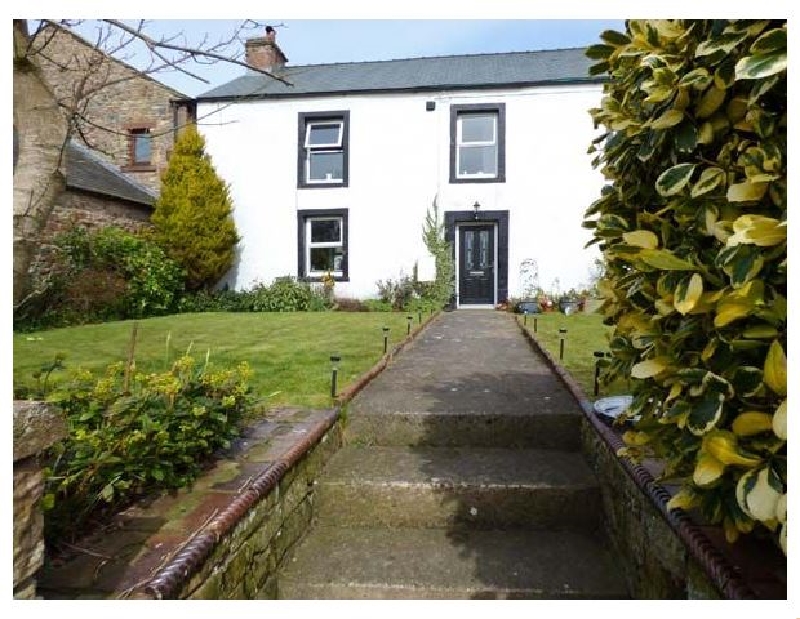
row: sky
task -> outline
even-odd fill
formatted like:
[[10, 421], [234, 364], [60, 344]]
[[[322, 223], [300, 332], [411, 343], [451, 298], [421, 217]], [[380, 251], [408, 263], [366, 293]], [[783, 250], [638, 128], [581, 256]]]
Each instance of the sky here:
[[[466, 20], [352, 19], [348, 20], [290, 19], [278, 16], [257, 18], [258, 22], [277, 25], [277, 42], [292, 65], [366, 61], [440, 55], [507, 52], [587, 46], [599, 42], [599, 34], [606, 29], [624, 30], [624, 20], [546, 19], [470, 19]], [[155, 38], [183, 33], [187, 42], [196, 44], [207, 34], [211, 42], [229, 38], [239, 22], [235, 20], [163, 20], [154, 20], [147, 25], [147, 32]], [[210, 66], [193, 65], [187, 68], [208, 80], [208, 84], [173, 70], [157, 74], [156, 78], [188, 96], [195, 96], [241, 75], [244, 69], [236, 65], [218, 63]], [[88, 20], [77, 28], [78, 32], [90, 40], [95, 38], [98, 24], [95, 20]], [[147, 61], [142, 54], [130, 59], [131, 65]], [[251, 30], [249, 36], [263, 36], [263, 29]], [[242, 51], [239, 44], [231, 52]]]

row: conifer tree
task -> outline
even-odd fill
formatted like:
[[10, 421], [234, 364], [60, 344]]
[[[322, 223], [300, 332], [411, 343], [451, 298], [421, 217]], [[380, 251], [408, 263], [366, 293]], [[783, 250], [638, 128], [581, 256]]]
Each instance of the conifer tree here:
[[161, 180], [161, 190], [152, 218], [156, 240], [168, 255], [185, 269], [187, 274], [186, 288], [190, 290], [209, 289], [232, 267], [234, 249], [239, 240], [232, 216], [232, 206], [228, 185], [217, 174], [205, 149], [205, 141], [192, 124], [182, 130]]

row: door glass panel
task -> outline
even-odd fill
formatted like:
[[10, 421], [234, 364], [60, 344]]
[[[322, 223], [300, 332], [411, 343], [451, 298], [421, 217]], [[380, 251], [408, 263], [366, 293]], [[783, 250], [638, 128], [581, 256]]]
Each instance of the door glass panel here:
[[341, 219], [330, 219], [328, 220], [314, 220], [310, 221], [311, 233], [311, 243], [334, 242], [341, 242]]
[[489, 230], [481, 230], [479, 234], [480, 234], [480, 262], [479, 269], [486, 269], [488, 266], [488, 254], [489, 234]]
[[468, 271], [473, 269], [473, 255], [474, 233], [473, 231], [465, 231], [464, 237], [465, 245], [465, 267]]

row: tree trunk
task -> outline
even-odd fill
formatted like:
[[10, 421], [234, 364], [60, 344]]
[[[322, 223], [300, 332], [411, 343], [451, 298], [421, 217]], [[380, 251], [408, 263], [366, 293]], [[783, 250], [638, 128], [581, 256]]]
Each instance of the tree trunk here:
[[28, 34], [26, 21], [14, 19], [13, 24], [14, 48], [13, 79], [13, 126], [18, 149], [14, 163], [13, 194], [14, 219], [13, 224], [13, 299], [15, 308], [31, 290], [29, 269], [38, 247], [43, 229], [58, 197], [65, 185], [64, 164], [62, 154], [68, 135], [68, 121], [43, 79], [35, 58], [27, 54]]

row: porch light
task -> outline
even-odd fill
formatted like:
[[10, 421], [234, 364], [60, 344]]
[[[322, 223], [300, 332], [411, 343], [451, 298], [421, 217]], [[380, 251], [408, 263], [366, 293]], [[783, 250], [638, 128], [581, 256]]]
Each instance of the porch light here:
[[480, 203], [476, 200], [473, 206], [474, 212], [474, 218], [476, 222], [478, 219], [478, 215], [480, 207]]
[[331, 355], [330, 360], [332, 369], [331, 390], [331, 397], [334, 398], [336, 397], [337, 383], [337, 377], [339, 366], [341, 360], [341, 356], [337, 355]]

